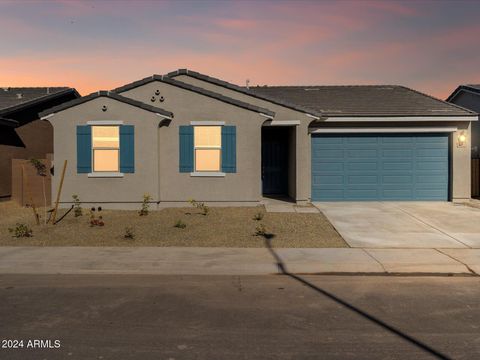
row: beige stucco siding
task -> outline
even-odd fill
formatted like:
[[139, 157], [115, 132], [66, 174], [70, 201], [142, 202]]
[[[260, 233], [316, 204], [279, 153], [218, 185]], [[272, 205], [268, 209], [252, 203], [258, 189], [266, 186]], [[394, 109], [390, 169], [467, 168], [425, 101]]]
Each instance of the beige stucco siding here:
[[[115, 206], [114, 203], [121, 203], [140, 202], [144, 193], [149, 193], [154, 200], [158, 199], [158, 153], [157, 149], [158, 137], [158, 125], [161, 118], [155, 114], [109, 98], [101, 97], [60, 112], [49, 119], [54, 128], [54, 157], [55, 175], [52, 182], [52, 198], [55, 199], [59, 183], [64, 160], [68, 161], [60, 202], [68, 203], [72, 202], [72, 195], [77, 194], [82, 202], [101, 204], [105, 202], [111, 204], [104, 207], [114, 207], [127, 208], [126, 204]], [[88, 121], [95, 121], [98, 120], [112, 120], [123, 121], [125, 125], [135, 125], [135, 173], [126, 173], [123, 178], [91, 178], [85, 173], [77, 173], [76, 125], [86, 125]], [[105, 113], [101, 109], [104, 104], [108, 109]]]
[[[463, 122], [457, 124], [458, 131], [453, 133], [451, 139], [452, 158], [451, 161], [452, 166], [451, 173], [452, 178], [451, 183], [452, 199], [455, 200], [469, 199], [471, 196], [471, 146], [472, 142], [471, 131], [471, 122]], [[459, 136], [463, 131], [467, 138], [465, 146], [459, 148], [457, 140]]]
[[[217, 202], [258, 202], [261, 198], [261, 127], [266, 118], [258, 113], [242, 108], [187, 90], [161, 82], [152, 82], [125, 92], [121, 93], [122, 96], [128, 97], [163, 108], [174, 113], [174, 118], [170, 125], [159, 128], [159, 199], [163, 202], [183, 202], [193, 199], [198, 201]], [[237, 159], [237, 166], [236, 173], [228, 173], [223, 177], [196, 177], [186, 173], [179, 173], [179, 125], [190, 125], [192, 121], [221, 121], [228, 125], [236, 125]], [[156, 90], [160, 91], [154, 104], [150, 101]], [[159, 96], [164, 96], [164, 101], [159, 103]]]
[[301, 203], [309, 200], [311, 189], [311, 139], [308, 130], [309, 124], [314, 120], [302, 112], [279, 105], [217, 85], [191, 77], [187, 75], [179, 75], [173, 79], [180, 81], [218, 93], [232, 98], [274, 111], [276, 121], [291, 120], [300, 120], [300, 125], [296, 126], [295, 135], [296, 150], [295, 153], [295, 174], [290, 174], [289, 180], [293, 180], [295, 184], [289, 183], [289, 195], [294, 198], [297, 202]]

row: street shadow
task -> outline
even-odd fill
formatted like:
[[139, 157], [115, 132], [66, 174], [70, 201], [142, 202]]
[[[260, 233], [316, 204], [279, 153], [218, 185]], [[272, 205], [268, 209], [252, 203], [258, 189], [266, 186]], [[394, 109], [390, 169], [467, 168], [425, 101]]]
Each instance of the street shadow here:
[[375, 324], [415, 346], [436, 358], [441, 359], [446, 359], [450, 360], [451, 358], [437, 350], [427, 345], [411, 336], [392, 326], [372, 315], [356, 307], [348, 302], [325, 290], [294, 274], [289, 272], [286, 265], [280, 257], [275, 251], [271, 244], [272, 237], [264, 236], [265, 242], [265, 246], [274, 258], [281, 274], [285, 275], [291, 278], [330, 299], [357, 314], [367, 320]]

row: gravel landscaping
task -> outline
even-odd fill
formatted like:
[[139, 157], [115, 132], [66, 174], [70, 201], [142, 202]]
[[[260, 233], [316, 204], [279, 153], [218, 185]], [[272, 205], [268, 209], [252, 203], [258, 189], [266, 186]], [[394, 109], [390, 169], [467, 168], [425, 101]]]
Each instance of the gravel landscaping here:
[[[208, 215], [203, 215], [197, 208], [170, 208], [151, 212], [146, 216], [139, 216], [137, 211], [104, 210], [100, 212], [105, 226], [90, 227], [89, 209], [83, 209], [83, 216], [75, 217], [72, 210], [58, 225], [35, 225], [32, 209], [19, 207], [12, 202], [0, 202], [0, 246], [151, 246], [230, 247], [264, 247], [263, 236], [255, 236], [256, 228], [263, 223], [266, 233], [273, 235], [272, 245], [276, 247], [349, 247], [322, 213], [266, 213], [263, 206], [253, 207], [210, 207]], [[25, 223], [33, 230], [33, 236], [16, 238], [7, 229], [15, 227], [16, 223]], [[126, 227], [131, 227], [134, 239], [124, 238]], [[264, 215], [262, 220], [254, 220], [254, 215], [260, 212]], [[173, 227], [178, 220], [185, 224], [185, 228]], [[57, 219], [65, 213], [66, 209], [60, 209]], [[44, 214], [40, 208], [39, 213]]]

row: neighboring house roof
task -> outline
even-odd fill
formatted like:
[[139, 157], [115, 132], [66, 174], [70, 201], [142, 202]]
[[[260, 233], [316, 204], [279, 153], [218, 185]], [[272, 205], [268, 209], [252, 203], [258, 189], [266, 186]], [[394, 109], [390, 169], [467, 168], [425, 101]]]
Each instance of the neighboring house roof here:
[[131, 99], [110, 91], [99, 91], [89, 95], [72, 100], [51, 108], [44, 111], [39, 114], [40, 117], [44, 118], [50, 115], [84, 103], [100, 97], [104, 97], [113, 99], [136, 107], [171, 118], [173, 118], [173, 113], [160, 108], [149, 105], [142, 102]]
[[249, 88], [251, 91], [257, 94], [269, 96], [292, 102], [324, 114], [329, 117], [394, 117], [417, 116], [469, 116], [476, 115], [476, 113], [403, 86], [393, 85], [360, 85], [352, 86], [262, 86]]
[[14, 112], [26, 107], [35, 105], [41, 102], [47, 101], [69, 93], [73, 93], [77, 96], [80, 96], [75, 89], [67, 87], [9, 87], [11, 88], [4, 87], [0, 89], [0, 114], [6, 114]]
[[480, 84], [465, 84], [457, 87], [452, 93], [446, 100], [448, 102], [452, 101], [460, 92], [460, 91], [464, 90], [468, 92], [472, 92], [477, 94], [480, 95]]
[[131, 83], [112, 90], [114, 92], [119, 93], [127, 91], [151, 82], [157, 81], [165, 83], [187, 90], [198, 93], [205, 96], [213, 98], [223, 102], [249, 110], [267, 115], [272, 117], [276, 114], [273, 111], [260, 107], [238, 100], [216, 93], [211, 91], [175, 80], [168, 76], [157, 75], [156, 74], [151, 76]]
[[250, 92], [251, 88], [249, 89], [215, 78], [190, 70], [186, 69], [179, 69], [164, 75], [171, 78], [182, 75], [187, 75], [200, 80], [207, 82], [232, 90], [278, 105], [315, 116], [322, 116], [321, 112], [306, 108], [297, 103], [288, 101], [288, 100], [270, 96], [267, 94], [263, 94], [251, 91]]

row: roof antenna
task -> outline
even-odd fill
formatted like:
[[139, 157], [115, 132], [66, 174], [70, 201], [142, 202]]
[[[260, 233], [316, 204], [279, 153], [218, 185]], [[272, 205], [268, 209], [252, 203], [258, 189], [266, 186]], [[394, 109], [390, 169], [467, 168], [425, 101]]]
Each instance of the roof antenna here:
[[249, 89], [250, 80], [248, 79], [246, 79], [246, 88]]

